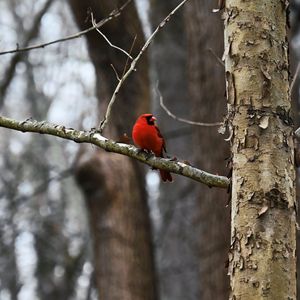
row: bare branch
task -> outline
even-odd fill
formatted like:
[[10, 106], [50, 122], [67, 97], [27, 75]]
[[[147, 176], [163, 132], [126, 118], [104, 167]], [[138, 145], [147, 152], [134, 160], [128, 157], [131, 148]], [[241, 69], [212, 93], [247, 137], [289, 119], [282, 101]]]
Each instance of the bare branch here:
[[128, 0], [119, 8], [112, 11], [108, 17], [100, 21], [91, 27], [87, 29], [63, 38], [58, 39], [48, 42], [30, 46], [28, 47], [21, 48], [17, 47], [16, 49], [0, 52], [0, 55], [2, 55], [14, 53], [19, 52], [23, 52], [35, 49], [43, 48], [50, 45], [57, 43], [63, 42], [77, 38], [81, 37], [89, 32], [101, 27], [108, 22], [113, 19], [119, 16], [120, 14], [125, 8], [132, 0]]
[[218, 0], [218, 7], [217, 9], [213, 9], [212, 12], [214, 13], [219, 12], [225, 8], [225, 1], [227, 0]]
[[[12, 58], [9, 66], [5, 72], [5, 76], [2, 81], [0, 85], [0, 108], [3, 106], [6, 92], [11, 82], [14, 77], [15, 71], [17, 64], [21, 61], [23, 56], [21, 52], [17, 52]], [[24, 41], [24, 45], [28, 45], [33, 38], [35, 38], [38, 33], [39, 24], [43, 16], [47, 11], [51, 5], [53, 1], [54, 0], [47, 0], [44, 5], [34, 18], [31, 28], [26, 31]]]
[[152, 156], [131, 145], [115, 142], [104, 137], [98, 132], [94, 130], [88, 131], [81, 131], [70, 128], [67, 128], [61, 125], [57, 125], [43, 121], [39, 122], [31, 119], [21, 122], [5, 117], [0, 117], [0, 127], [4, 127], [23, 132], [30, 132], [51, 135], [65, 139], [71, 140], [78, 143], [88, 143], [93, 144], [107, 151], [122, 154], [140, 161], [156, 169], [161, 169], [181, 175], [202, 183], [210, 187], [229, 188], [230, 181], [227, 177], [215, 175], [206, 172], [186, 164], [180, 161], [176, 161]]
[[97, 22], [96, 24], [95, 20], [93, 16], [93, 13], [91, 13], [91, 16], [92, 24], [95, 28], [96, 30], [105, 40], [111, 47], [116, 49], [120, 51], [130, 58], [131, 60], [133, 59], [131, 55], [123, 49], [111, 43], [108, 38], [104, 35], [105, 34], [101, 32], [99, 28], [97, 28]]
[[[132, 53], [137, 37], [137, 35], [135, 35], [129, 51], [130, 55]], [[129, 63], [129, 57], [128, 57], [125, 64], [122, 75], [122, 78], [126, 72], [127, 67]]]
[[[106, 123], [107, 123], [110, 117], [111, 111], [116, 98], [116, 96], [119, 90], [116, 89], [113, 94], [113, 95], [108, 104], [105, 116]], [[117, 77], [119, 83], [118, 86], [121, 87], [121, 84], [120, 84], [124, 78], [125, 73], [126, 75], [126, 71], [129, 61], [130, 57], [127, 57], [126, 61], [121, 78], [120, 79], [113, 65], [111, 65], [113, 68]], [[133, 41], [129, 52], [131, 53], [133, 49], [137, 37], [136, 34]], [[102, 134], [105, 124], [104, 124], [103, 128], [102, 125], [101, 125], [103, 121], [99, 124], [100, 131]]]
[[156, 88], [156, 92], [158, 93], [160, 101], [160, 105], [169, 116], [178, 121], [192, 125], [202, 126], [206, 127], [219, 126], [223, 124], [223, 122], [208, 123], [198, 122], [192, 121], [184, 118], [178, 117], [169, 110], [165, 105], [163, 101], [163, 98], [160, 92], [157, 83]]
[[104, 129], [108, 122], [112, 107], [116, 99], [116, 97], [120, 90], [124, 82], [132, 72], [136, 70], [135, 68], [137, 63], [152, 41], [156, 35], [166, 24], [175, 13], [178, 10], [189, 0], [184, 0], [178, 4], [164, 19], [157, 27], [150, 36], [145, 43], [138, 54], [133, 60], [129, 68], [118, 83], [114, 91], [109, 103], [104, 117], [100, 124], [99, 129], [100, 133], [102, 133]]
[[296, 70], [291, 82], [289, 92], [291, 96], [293, 89], [293, 88], [298, 77], [299, 72], [300, 68], [300, 61], [297, 66]]
[[115, 74], [118, 81], [120, 81], [121, 80], [119, 76], [117, 71], [113, 65], [114, 64], [109, 65], [111, 66]]
[[221, 58], [216, 54], [212, 48], [207, 48], [208, 51], [215, 57], [219, 64], [223, 67], [225, 67], [225, 65]]
[[296, 138], [300, 141], [300, 126], [296, 131], [295, 129], [295, 133], [294, 133]]

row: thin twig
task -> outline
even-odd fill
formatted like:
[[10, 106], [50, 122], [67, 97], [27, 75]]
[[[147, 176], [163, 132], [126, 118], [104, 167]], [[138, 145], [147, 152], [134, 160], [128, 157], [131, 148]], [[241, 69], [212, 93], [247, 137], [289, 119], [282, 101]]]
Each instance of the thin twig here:
[[212, 12], [214, 13], [219, 12], [223, 9], [225, 8], [225, 0], [218, 0], [218, 8], [217, 9], [213, 9]]
[[116, 49], [120, 51], [130, 58], [131, 60], [133, 59], [131, 55], [123, 49], [111, 43], [108, 38], [104, 35], [105, 34], [101, 32], [99, 28], [97, 28], [97, 22], [96, 24], [95, 20], [93, 16], [93, 13], [91, 13], [91, 17], [92, 23], [96, 30], [105, 40], [111, 47]]
[[299, 128], [295, 130], [295, 136], [300, 142], [300, 126]]
[[181, 122], [192, 125], [207, 127], [219, 126], [223, 124], [223, 122], [207, 123], [201, 122], [197, 122], [193, 121], [183, 118], [177, 116], [170, 111], [165, 105], [163, 101], [163, 98], [160, 92], [158, 86], [158, 82], [156, 86], [156, 91], [159, 96], [160, 101], [160, 105], [169, 116], [174, 119]]
[[117, 72], [117, 71], [113, 65], [114, 64], [110, 64], [110, 65], [112, 68], [115, 74], [118, 81], [120, 81], [121, 80]]
[[124, 82], [128, 77], [135, 69], [137, 63], [154, 38], [159, 31], [161, 30], [174, 14], [177, 10], [181, 8], [188, 0], [184, 0], [178, 4], [164, 19], [157, 27], [150, 36], [145, 43], [136, 57], [133, 59], [129, 68], [123, 76], [117, 85], [114, 91], [109, 103], [104, 117], [100, 124], [99, 129], [100, 133], [102, 133], [104, 129], [108, 122], [112, 107], [116, 99], [116, 97], [120, 90]]
[[[111, 97], [111, 99], [108, 104], [106, 112], [105, 118], [108, 122], [111, 113], [112, 107], [116, 98], [115, 96], [113, 102]], [[116, 74], [118, 80], [120, 84], [123, 79], [125, 74], [126, 74], [126, 70], [129, 62], [129, 57], [127, 57], [126, 61], [121, 78], [120, 79], [113, 65], [111, 65], [113, 68]], [[137, 37], [136, 34], [133, 41], [129, 52], [132, 53], [133, 48]], [[98, 127], [101, 128], [101, 124], [103, 123], [100, 123]], [[101, 133], [103, 132], [103, 128], [102, 131], [100, 128]]]
[[[2, 81], [0, 85], [0, 109], [1, 109], [4, 103], [6, 93], [9, 86], [14, 77], [15, 72], [17, 64], [23, 59], [23, 53], [17, 51], [11, 59], [8, 68], [4, 71], [5, 76]], [[34, 17], [34, 19], [32, 25], [24, 34], [24, 45], [29, 45], [29, 44], [37, 35], [39, 31], [38, 28], [40, 27], [38, 26], [42, 18], [52, 4], [53, 0], [47, 0], [44, 5], [41, 9]]]
[[57, 43], [63, 42], [77, 38], [81, 37], [89, 32], [101, 27], [108, 22], [114, 18], [118, 17], [120, 14], [125, 8], [132, 0], [128, 0], [119, 8], [112, 11], [108, 17], [100, 21], [94, 26], [90, 27], [87, 29], [63, 38], [58, 39], [48, 42], [34, 45], [27, 47], [21, 48], [17, 47], [16, 49], [0, 52], [0, 55], [10, 54], [12, 53], [29, 51], [35, 49], [43, 48], [50, 45]]
[[[123, 77], [126, 72], [127, 67], [129, 63], [129, 58], [126, 59], [128, 60], [126, 60], [122, 75], [121, 77]], [[137, 37], [137, 35], [135, 35], [131, 46], [129, 52], [131, 54], [133, 50]]]
[[67, 128], [61, 125], [57, 125], [44, 121], [40, 122], [30, 119], [21, 122], [5, 117], [0, 117], [0, 127], [4, 127], [23, 132], [30, 132], [50, 135], [65, 139], [71, 140], [78, 143], [86, 143], [93, 144], [107, 151], [121, 154], [135, 159], [157, 169], [161, 169], [181, 175], [202, 183], [210, 187], [218, 187], [227, 189], [229, 187], [230, 181], [227, 177], [211, 174], [186, 164], [181, 161], [178, 161], [151, 156], [147, 153], [141, 151], [132, 145], [120, 143], [107, 139], [95, 130], [87, 131], [81, 131], [70, 128]]
[[290, 85], [290, 90], [289, 92], [291, 96], [293, 89], [293, 88], [298, 77], [298, 76], [300, 69], [300, 61], [297, 66], [296, 70]]
[[208, 48], [207, 50], [213, 55], [222, 67], [225, 67], [225, 65], [221, 58], [216, 54], [212, 48]]

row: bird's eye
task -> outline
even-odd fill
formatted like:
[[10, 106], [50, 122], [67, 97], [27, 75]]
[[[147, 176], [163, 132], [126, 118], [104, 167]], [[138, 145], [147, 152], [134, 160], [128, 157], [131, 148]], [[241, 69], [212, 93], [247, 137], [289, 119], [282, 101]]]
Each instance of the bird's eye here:
[[148, 116], [146, 116], [146, 118], [148, 125], [154, 125], [154, 121], [157, 119], [151, 115]]

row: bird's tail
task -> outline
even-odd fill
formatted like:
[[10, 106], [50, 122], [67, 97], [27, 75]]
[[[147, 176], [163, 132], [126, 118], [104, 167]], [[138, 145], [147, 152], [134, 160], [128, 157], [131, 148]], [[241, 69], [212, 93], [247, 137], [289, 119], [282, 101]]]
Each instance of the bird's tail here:
[[170, 172], [163, 170], [159, 170], [160, 172], [161, 178], [164, 182], [168, 181], [172, 182], [173, 180]]

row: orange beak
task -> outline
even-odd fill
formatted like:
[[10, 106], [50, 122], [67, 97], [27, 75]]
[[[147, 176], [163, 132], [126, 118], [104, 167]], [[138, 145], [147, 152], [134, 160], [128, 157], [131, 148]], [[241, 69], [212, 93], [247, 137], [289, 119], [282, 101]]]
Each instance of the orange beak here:
[[156, 118], [153, 116], [152, 115], [151, 121], [156, 121]]

